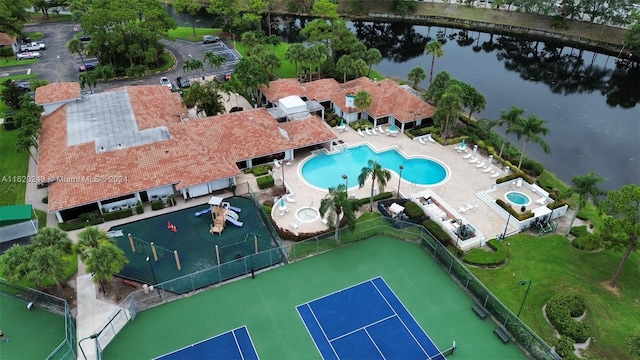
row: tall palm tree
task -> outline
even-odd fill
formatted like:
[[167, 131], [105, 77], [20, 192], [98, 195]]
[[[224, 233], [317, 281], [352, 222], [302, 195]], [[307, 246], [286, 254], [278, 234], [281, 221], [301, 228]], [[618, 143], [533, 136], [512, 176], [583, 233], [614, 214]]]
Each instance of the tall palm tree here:
[[9, 283], [18, 283], [26, 280], [30, 271], [29, 263], [31, 255], [31, 248], [27, 246], [11, 246], [0, 257], [0, 264], [2, 264], [4, 269], [3, 276]]
[[374, 188], [377, 183], [380, 192], [383, 192], [385, 187], [387, 183], [391, 177], [391, 173], [388, 169], [383, 169], [380, 163], [375, 160], [370, 159], [367, 166], [363, 167], [360, 174], [358, 176], [358, 180], [359, 188], [362, 188], [369, 177], [371, 177], [372, 182], [371, 186], [370, 203], [370, 212], [373, 211]]
[[498, 121], [498, 126], [506, 125], [506, 132], [505, 139], [501, 145], [498, 157], [502, 158], [503, 151], [505, 147], [505, 144], [509, 144], [508, 138], [511, 128], [516, 125], [523, 120], [522, 114], [524, 113], [524, 109], [514, 106], [513, 105], [509, 111], [503, 110], [501, 111], [501, 115]]
[[226, 60], [222, 55], [216, 54], [210, 51], [204, 55], [203, 61], [209, 65], [212, 69], [219, 70], [219, 69], [226, 61]]
[[416, 89], [418, 85], [418, 83], [426, 79], [426, 74], [423, 68], [419, 66], [417, 66], [410, 70], [408, 74], [408, 79], [413, 82], [413, 88]]
[[588, 200], [590, 200], [597, 204], [599, 196], [604, 194], [606, 192], [596, 186], [605, 180], [601, 177], [596, 175], [595, 172], [591, 172], [580, 176], [573, 176], [572, 179], [573, 186], [568, 191], [567, 195], [578, 195], [578, 204], [574, 213], [566, 234], [567, 236], [572, 227], [579, 211], [587, 204]]
[[382, 55], [380, 51], [378, 49], [374, 48], [369, 48], [364, 55], [363, 59], [368, 65], [368, 69], [367, 76], [369, 78], [372, 67], [373, 64], [377, 64], [381, 62], [382, 60]]
[[342, 55], [338, 60], [336, 64], [336, 69], [342, 73], [343, 73], [343, 83], [346, 83], [347, 79], [347, 74], [350, 73], [351, 69], [353, 66], [354, 61], [352, 57], [348, 55]]
[[196, 71], [202, 69], [203, 71], [204, 67], [204, 66], [203, 62], [197, 59], [189, 59], [191, 60], [186, 60], [183, 65], [183, 71], [187, 72]]
[[65, 268], [64, 253], [54, 246], [46, 246], [44, 247], [35, 247], [29, 261], [31, 272], [30, 270], [29, 277], [39, 288], [48, 278], [54, 280], [59, 290], [62, 290], [62, 283], [65, 277], [64, 272]]
[[439, 102], [433, 117], [434, 121], [442, 128], [441, 136], [446, 140], [448, 135], [450, 125], [454, 123], [458, 118], [459, 114], [463, 107], [463, 102], [462, 98], [463, 94], [463, 90], [457, 85], [452, 85], [447, 87]]
[[104, 295], [105, 292], [105, 283], [113, 280], [113, 275], [120, 272], [128, 262], [123, 250], [122, 250], [110, 242], [101, 242], [99, 246], [91, 250], [88, 257], [85, 261], [87, 271], [93, 275], [93, 281], [100, 284]]
[[97, 227], [93, 226], [86, 228], [78, 234], [78, 254], [81, 260], [84, 261], [89, 257], [91, 250], [99, 247], [100, 243], [105, 242], [110, 242], [109, 238], [104, 230], [101, 230]]
[[[362, 90], [355, 94], [354, 104], [359, 111], [360, 112], [361, 112], [370, 106], [372, 102], [372, 100], [371, 95], [366, 91]], [[362, 119], [362, 114], [360, 114], [359, 118]]]
[[353, 78], [358, 78], [365, 75], [367, 71], [367, 65], [365, 61], [361, 59], [356, 59], [352, 65], [351, 70], [351, 74], [355, 77]]
[[520, 122], [518, 124], [513, 130], [519, 140], [522, 136], [525, 138], [518, 165], [518, 169], [520, 169], [524, 156], [527, 143], [531, 141], [540, 145], [546, 154], [550, 154], [550, 148], [540, 135], [547, 135], [550, 130], [543, 125], [548, 121], [537, 117], [534, 113], [527, 118]]
[[437, 40], [433, 40], [426, 45], [424, 53], [432, 55], [432, 59], [430, 71], [430, 75], [429, 79], [431, 84], [433, 77], [433, 73], [435, 61], [436, 57], [442, 57], [444, 54], [443, 44]]
[[79, 54], [83, 67], [85, 63], [83, 55], [84, 51], [84, 43], [79, 40], [80, 39], [74, 38], [67, 43], [67, 48], [71, 54]]
[[295, 43], [290, 46], [285, 53], [285, 58], [286, 60], [294, 63], [295, 71], [296, 76], [298, 76], [298, 63], [302, 61], [304, 57], [305, 47], [299, 43]]
[[328, 194], [321, 200], [319, 210], [322, 217], [328, 214], [327, 219], [329, 227], [335, 227], [335, 233], [334, 237], [336, 241], [339, 241], [339, 230], [342, 217], [344, 217], [348, 227], [350, 230], [354, 230], [356, 222], [355, 212], [357, 208], [357, 199], [353, 198], [349, 198], [345, 185], [341, 184], [335, 188], [331, 187], [328, 190]]
[[324, 43], [315, 43], [310, 49], [310, 55], [312, 55], [312, 62], [316, 65], [318, 73], [319, 78], [322, 78], [322, 69], [324, 62], [328, 59], [330, 55], [328, 46]]

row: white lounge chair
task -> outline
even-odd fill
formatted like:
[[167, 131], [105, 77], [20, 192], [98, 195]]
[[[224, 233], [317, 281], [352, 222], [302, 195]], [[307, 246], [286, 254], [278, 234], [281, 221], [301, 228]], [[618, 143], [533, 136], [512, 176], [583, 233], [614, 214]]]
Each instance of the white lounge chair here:
[[420, 138], [419, 136], [418, 141], [419, 143], [425, 145], [426, 143], [421, 136]]
[[500, 173], [498, 172], [500, 171], [497, 171], [493, 173], [490, 175], [490, 178], [494, 178], [498, 177]]
[[274, 165], [276, 168], [280, 168], [281, 166], [278, 160], [276, 159], [273, 160]]
[[546, 198], [543, 197], [539, 199], [534, 202], [538, 204], [541, 205], [545, 205], [546, 203]]
[[522, 178], [518, 178], [517, 182], [516, 183], [516, 187], [518, 187], [518, 188], [522, 187]]
[[382, 134], [386, 133], [385, 132], [382, 125], [378, 125], [378, 131]]
[[481, 168], [485, 166], [485, 162], [483, 160], [482, 162], [477, 164], [477, 165], [474, 166], [477, 168]]
[[482, 172], [487, 173], [491, 172], [493, 171], [492, 167], [487, 167], [483, 170], [482, 171]]
[[478, 162], [478, 158], [474, 157], [468, 161], [470, 164], [474, 164]]
[[428, 134], [427, 136], [427, 140], [434, 143], [437, 142], [432, 138], [431, 134]]
[[467, 212], [467, 208], [463, 206], [459, 208], [458, 211], [459, 213], [466, 214]]
[[363, 137], [365, 136], [365, 134], [362, 130], [362, 129], [359, 128], [357, 131], [360, 136]]
[[366, 128], [365, 131], [366, 134], [370, 136], [373, 136], [373, 134], [370, 128]]
[[469, 154], [464, 155], [462, 158], [466, 160], [466, 159], [470, 159], [473, 155], [472, 153], [467, 153]]
[[376, 128], [377, 127], [373, 127], [372, 129], [371, 127], [371, 130], [373, 134], [373, 135], [377, 136], [378, 134]]

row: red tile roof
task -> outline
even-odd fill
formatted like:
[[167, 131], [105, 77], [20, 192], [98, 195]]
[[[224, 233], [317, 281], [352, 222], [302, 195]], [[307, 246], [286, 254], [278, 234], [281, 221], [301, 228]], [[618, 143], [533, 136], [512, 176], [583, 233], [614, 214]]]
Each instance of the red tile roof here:
[[264, 108], [181, 122], [173, 115], [185, 109], [178, 106], [180, 99], [160, 85], [125, 88], [129, 94], [139, 127], [167, 126], [172, 139], [151, 144], [100, 153], [96, 153], [94, 141], [67, 147], [67, 104], [47, 116], [43, 116], [39, 150], [38, 176], [48, 179], [60, 179], [49, 186], [49, 211], [56, 211], [166, 185], [174, 185], [178, 189], [240, 175], [236, 162], [329, 141], [336, 138], [328, 125], [316, 116], [279, 124]]
[[366, 77], [363, 77], [341, 84], [334, 79], [323, 79], [301, 84], [297, 80], [291, 79], [278, 80], [270, 84], [277, 83], [277, 86], [263, 87], [260, 89], [271, 103], [290, 95], [296, 95], [321, 102], [330, 101], [347, 112], [357, 112], [356, 108], [346, 109], [345, 96], [350, 93], [354, 94], [362, 90], [369, 92], [372, 99], [372, 105], [366, 109], [367, 113], [376, 119], [388, 116], [392, 116], [402, 122], [410, 122], [416, 119], [431, 118], [435, 110], [432, 106], [401, 87], [389, 78], [377, 82]]
[[79, 83], [75, 82], [61, 82], [59, 83], [53, 83], [43, 86], [37, 88], [35, 92], [35, 103], [42, 106], [48, 104], [81, 98], [81, 89]]

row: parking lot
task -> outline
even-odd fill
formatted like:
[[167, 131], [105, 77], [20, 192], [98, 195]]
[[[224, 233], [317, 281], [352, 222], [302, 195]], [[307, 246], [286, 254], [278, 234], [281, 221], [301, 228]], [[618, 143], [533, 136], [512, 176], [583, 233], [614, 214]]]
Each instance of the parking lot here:
[[[94, 90], [101, 91], [122, 86], [146, 84], [159, 84], [160, 76], [166, 76], [175, 84], [177, 76], [185, 76], [189, 77], [202, 76], [202, 70], [198, 73], [184, 73], [183, 68], [184, 60], [197, 59], [203, 62], [205, 69], [205, 75], [209, 76], [214, 75], [219, 79], [224, 79], [224, 75], [232, 73], [241, 56], [222, 41], [214, 43], [205, 44], [201, 42], [191, 42], [182, 40], [170, 41], [163, 40], [162, 42], [175, 56], [177, 60], [176, 66], [161, 74], [150, 75], [143, 79], [123, 79], [108, 81], [100, 81]], [[45, 79], [50, 82], [61, 82], [78, 81], [79, 67], [83, 63], [78, 55], [70, 53], [67, 48], [67, 44], [77, 33], [73, 30], [78, 26], [72, 23], [52, 23], [25, 26], [24, 32], [42, 32], [45, 36], [40, 41], [46, 44], [48, 50], [41, 51], [42, 55], [39, 61], [30, 65], [21, 65], [8, 68], [3, 68], [0, 72], [9, 75], [29, 73], [38, 74], [40, 79]], [[223, 56], [228, 61], [218, 69], [212, 69], [204, 60], [204, 55], [209, 51]], [[97, 63], [96, 57], [84, 56], [84, 63]]]

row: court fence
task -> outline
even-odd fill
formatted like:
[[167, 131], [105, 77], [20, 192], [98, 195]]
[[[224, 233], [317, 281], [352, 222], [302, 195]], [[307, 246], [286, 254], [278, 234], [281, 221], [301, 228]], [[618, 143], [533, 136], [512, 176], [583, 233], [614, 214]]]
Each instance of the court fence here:
[[512, 339], [533, 359], [544, 359], [557, 360], [561, 359], [549, 345], [524, 323], [470, 272], [462, 262], [422, 226], [397, 220], [391, 225], [388, 218], [381, 217], [358, 223], [356, 229], [352, 232], [347, 228], [338, 229], [338, 242], [334, 231], [322, 234], [293, 244], [289, 249], [289, 261], [296, 261], [375, 236], [382, 235], [418, 244], [442, 267], [463, 291], [477, 303], [482, 305], [492, 317], [499, 327], [507, 331]]
[[75, 320], [71, 313], [69, 306], [66, 300], [54, 296], [43, 292], [17, 285], [7, 283], [4, 279], [0, 279], [0, 295], [22, 302], [27, 306], [30, 302], [32, 306], [64, 317], [65, 321], [65, 339], [45, 358], [48, 360], [74, 360], [77, 358]]

